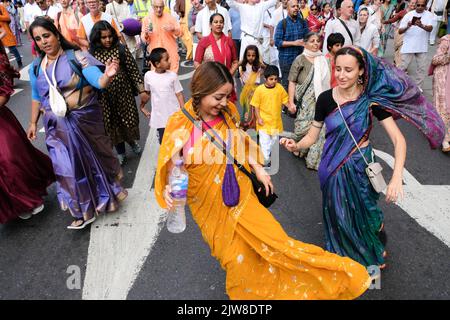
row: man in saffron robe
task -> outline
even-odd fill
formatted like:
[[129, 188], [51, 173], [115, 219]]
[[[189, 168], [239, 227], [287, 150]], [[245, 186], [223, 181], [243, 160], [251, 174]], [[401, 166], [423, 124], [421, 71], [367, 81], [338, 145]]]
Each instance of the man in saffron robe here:
[[171, 65], [171, 71], [178, 73], [179, 63], [178, 46], [175, 38], [182, 36], [182, 32], [179, 24], [171, 14], [164, 12], [164, 0], [156, 0], [152, 2], [153, 12], [150, 12], [148, 16], [144, 18], [142, 25], [141, 37], [144, 42], [147, 43], [147, 52], [150, 53], [155, 48], [160, 47], [164, 47], [168, 52]]

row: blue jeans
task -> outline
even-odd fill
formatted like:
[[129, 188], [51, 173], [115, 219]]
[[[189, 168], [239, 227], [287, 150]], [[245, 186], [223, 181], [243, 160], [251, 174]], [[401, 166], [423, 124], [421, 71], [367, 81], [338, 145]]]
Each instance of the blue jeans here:
[[287, 92], [288, 90], [288, 85], [289, 83], [288, 78], [290, 70], [292, 63], [288, 63], [280, 61], [279, 60], [280, 69], [282, 76], [281, 83]]
[[8, 47], [9, 51], [13, 54], [16, 59], [17, 63], [18, 63], [19, 67], [22, 67], [22, 60], [19, 52], [16, 46], [12, 46]]
[[450, 34], [450, 15], [448, 15], [447, 24], [447, 34]]

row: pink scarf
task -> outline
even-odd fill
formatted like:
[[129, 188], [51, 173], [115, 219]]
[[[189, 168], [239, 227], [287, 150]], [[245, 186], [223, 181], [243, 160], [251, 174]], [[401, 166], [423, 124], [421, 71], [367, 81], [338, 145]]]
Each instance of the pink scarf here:
[[216, 40], [212, 32], [208, 37], [211, 45], [213, 54], [214, 56], [214, 60], [223, 64], [229, 69], [231, 68], [232, 53], [229, 45], [228, 44], [228, 37], [226, 36], [222, 33], [220, 40], [221, 50], [219, 50]]

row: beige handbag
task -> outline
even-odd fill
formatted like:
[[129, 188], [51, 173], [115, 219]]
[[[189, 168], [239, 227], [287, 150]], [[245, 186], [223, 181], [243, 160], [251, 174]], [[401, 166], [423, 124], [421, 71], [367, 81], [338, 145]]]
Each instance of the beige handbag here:
[[375, 191], [378, 193], [382, 192], [387, 186], [384, 178], [382, 174], [382, 167], [379, 163], [374, 161], [373, 152], [372, 153], [372, 162], [368, 163], [364, 155], [360, 149], [357, 142], [352, 133], [343, 115], [339, 104], [337, 104], [340, 113], [345, 125], [353, 140], [357, 148], [365, 162], [367, 166], [365, 170], [371, 184]]
[[52, 78], [53, 82], [49, 79], [46, 71], [48, 59], [46, 55], [43, 60], [43, 72], [49, 86], [49, 103], [52, 110], [55, 115], [59, 117], [64, 117], [67, 112], [67, 105], [65, 99], [59, 91], [57, 87], [57, 83], [55, 77], [55, 72], [57, 61], [58, 63], [59, 55], [54, 64], [52, 74]]

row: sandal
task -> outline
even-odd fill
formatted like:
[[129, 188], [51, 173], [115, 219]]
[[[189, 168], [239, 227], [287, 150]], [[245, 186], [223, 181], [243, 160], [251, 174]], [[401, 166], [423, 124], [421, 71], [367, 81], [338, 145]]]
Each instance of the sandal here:
[[[71, 225], [67, 226], [67, 229], [75, 230], [79, 230], [83, 229], [88, 225], [95, 221], [96, 219], [95, 215], [94, 217], [90, 219], [85, 221], [84, 219], [77, 219], [73, 221]], [[80, 221], [81, 223], [81, 224], [79, 223]]]

